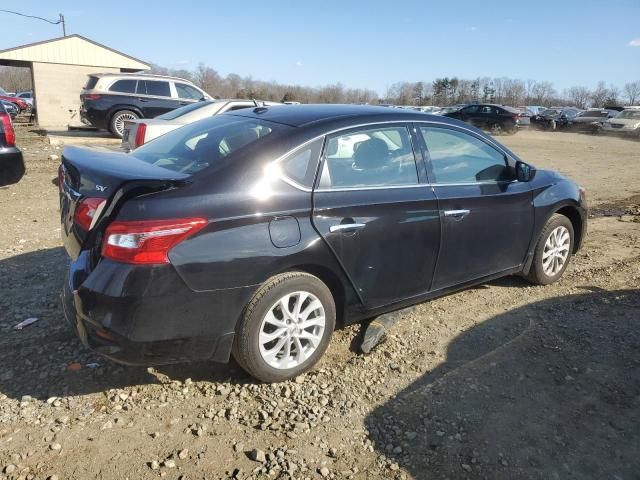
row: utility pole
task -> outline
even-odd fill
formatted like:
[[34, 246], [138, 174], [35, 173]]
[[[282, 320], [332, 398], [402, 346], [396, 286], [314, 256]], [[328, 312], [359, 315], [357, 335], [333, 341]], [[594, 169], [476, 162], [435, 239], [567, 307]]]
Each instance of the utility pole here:
[[66, 37], [66, 28], [64, 16], [63, 14], [59, 13], [59, 21], [62, 25], [63, 33], [63, 37]]

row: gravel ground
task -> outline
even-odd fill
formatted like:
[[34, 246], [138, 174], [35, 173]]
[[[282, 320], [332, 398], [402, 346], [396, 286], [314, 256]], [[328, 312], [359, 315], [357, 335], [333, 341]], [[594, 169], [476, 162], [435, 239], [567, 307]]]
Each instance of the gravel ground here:
[[[0, 479], [229, 479], [343, 479], [478, 479], [638, 479], [640, 470], [640, 220], [638, 142], [576, 134], [525, 132], [501, 139], [526, 160], [567, 173], [586, 186], [595, 208], [585, 248], [576, 256], [560, 283], [545, 287], [533, 287], [517, 278], [506, 278], [408, 309], [384, 342], [366, 357], [357, 353], [359, 325], [336, 332], [324, 361], [312, 372], [291, 382], [274, 385], [257, 385], [235, 365], [197, 364], [154, 369], [121, 367], [85, 351], [64, 322], [58, 297], [66, 266], [66, 254], [60, 246], [55, 177], [59, 152], [26, 128], [18, 128], [18, 140], [25, 151], [28, 173], [20, 184], [0, 190], [0, 408]], [[39, 321], [18, 331], [14, 326], [29, 317]]]

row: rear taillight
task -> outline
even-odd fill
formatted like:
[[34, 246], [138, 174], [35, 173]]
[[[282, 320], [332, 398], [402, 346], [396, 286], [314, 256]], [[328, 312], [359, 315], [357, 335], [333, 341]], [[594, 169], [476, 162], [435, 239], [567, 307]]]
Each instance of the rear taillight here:
[[101, 97], [101, 95], [99, 94], [85, 94], [84, 97], [85, 100], [99, 100]]
[[165, 264], [170, 263], [168, 256], [169, 251], [178, 244], [207, 225], [207, 220], [200, 218], [188, 218], [184, 219], [155, 220], [145, 221], [116, 221], [108, 226], [104, 238], [102, 249], [102, 256], [120, 262], [132, 264]]
[[136, 148], [144, 144], [145, 140], [146, 131], [147, 125], [144, 123], [139, 123], [137, 127], [135, 139], [135, 146]]
[[10, 115], [4, 112], [0, 112], [0, 123], [2, 124], [5, 138], [5, 143], [7, 147], [11, 147], [15, 146], [15, 142], [16, 138], [15, 136], [15, 132]]
[[74, 223], [87, 232], [92, 228], [95, 221], [99, 215], [106, 202], [106, 200], [102, 198], [89, 197], [81, 200], [77, 205], [74, 212]]

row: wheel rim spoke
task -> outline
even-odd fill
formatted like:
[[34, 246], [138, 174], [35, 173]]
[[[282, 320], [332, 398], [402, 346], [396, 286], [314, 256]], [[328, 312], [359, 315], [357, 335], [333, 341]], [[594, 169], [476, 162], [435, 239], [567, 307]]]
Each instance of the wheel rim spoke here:
[[259, 350], [263, 359], [269, 366], [279, 369], [289, 369], [294, 368], [302, 364], [310, 358], [319, 346], [323, 337], [326, 323], [324, 307], [318, 298], [312, 293], [305, 291], [298, 291], [284, 295], [274, 303], [264, 316], [258, 336]]
[[568, 229], [562, 225], [554, 229], [546, 240], [542, 255], [542, 265], [544, 273], [549, 276], [555, 276], [561, 271], [567, 262], [570, 251], [571, 236]]

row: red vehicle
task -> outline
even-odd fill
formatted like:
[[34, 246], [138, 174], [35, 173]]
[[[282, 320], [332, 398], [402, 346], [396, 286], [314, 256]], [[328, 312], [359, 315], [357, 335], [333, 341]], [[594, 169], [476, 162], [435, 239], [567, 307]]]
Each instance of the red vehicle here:
[[18, 107], [21, 112], [27, 109], [28, 105], [23, 99], [16, 97], [8, 95], [4, 89], [0, 88], [0, 99], [14, 104]]

